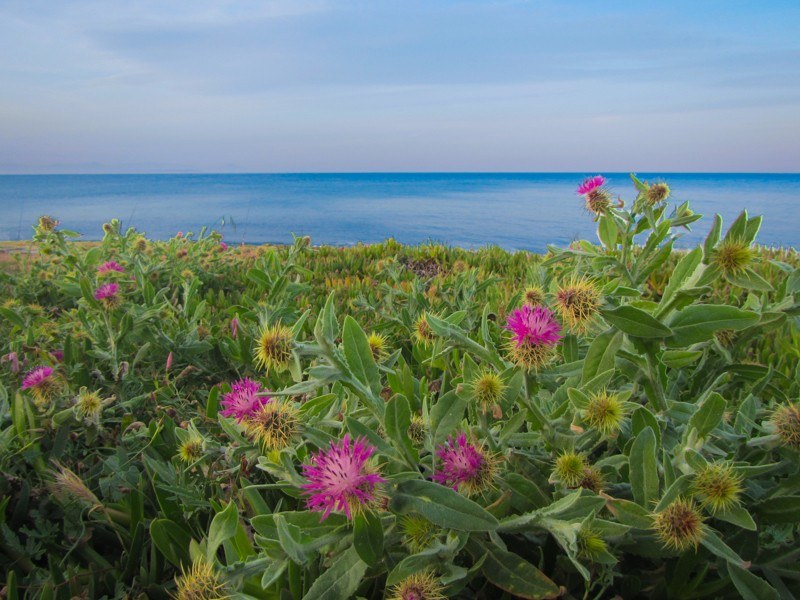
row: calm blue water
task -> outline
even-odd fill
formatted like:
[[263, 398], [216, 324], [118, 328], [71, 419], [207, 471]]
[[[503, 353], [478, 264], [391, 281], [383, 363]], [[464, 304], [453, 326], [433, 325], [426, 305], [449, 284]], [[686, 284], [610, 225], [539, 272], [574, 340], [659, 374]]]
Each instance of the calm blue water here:
[[[102, 238], [101, 223], [116, 218], [156, 239], [165, 239], [180, 231], [199, 231], [203, 225], [219, 229], [229, 243], [291, 242], [291, 234], [310, 235], [315, 244], [349, 244], [380, 241], [392, 236], [405, 244], [432, 240], [470, 248], [494, 243], [508, 249], [543, 250], [548, 243], [563, 245], [580, 238], [595, 239], [595, 226], [574, 191], [586, 174], [536, 174], [380, 174], [68, 175], [0, 176], [0, 240], [29, 239], [38, 216], [46, 213], [61, 220], [62, 227], [77, 230], [89, 241]], [[758, 241], [766, 245], [800, 246], [800, 174], [639, 174], [642, 179], [667, 181], [673, 191], [671, 202], [689, 200], [695, 212], [706, 215], [683, 240], [684, 246], [704, 239], [714, 212], [721, 213], [727, 226], [743, 208], [766, 217]], [[627, 174], [606, 174], [611, 188], [629, 202], [636, 196]]]

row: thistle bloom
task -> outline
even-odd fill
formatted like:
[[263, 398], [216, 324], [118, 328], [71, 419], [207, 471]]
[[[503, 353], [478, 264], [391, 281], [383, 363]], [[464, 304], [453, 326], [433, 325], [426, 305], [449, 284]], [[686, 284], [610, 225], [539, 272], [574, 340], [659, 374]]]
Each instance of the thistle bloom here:
[[109, 302], [109, 303], [116, 299], [116, 296], [119, 291], [119, 284], [115, 283], [108, 283], [102, 285], [98, 287], [94, 294], [95, 299], [97, 300]]
[[176, 590], [174, 597], [177, 600], [224, 600], [231, 597], [226, 591], [225, 583], [220, 575], [214, 570], [213, 566], [203, 560], [195, 561], [189, 570], [182, 569], [181, 575], [175, 578]]
[[606, 184], [606, 179], [600, 175], [587, 178], [577, 189], [577, 193], [585, 198], [586, 209], [598, 216], [605, 213], [612, 204], [611, 197], [608, 191], [602, 187]]
[[226, 417], [233, 417], [240, 422], [252, 416], [263, 406], [271, 401], [271, 397], [258, 395], [262, 387], [261, 383], [248, 378], [244, 378], [235, 382], [231, 385], [231, 391], [223, 396], [221, 402], [223, 410], [219, 413]]
[[606, 179], [601, 174], [596, 176], [587, 178], [577, 189], [577, 194], [582, 195], [587, 195], [596, 190], [600, 188], [606, 183]]
[[388, 600], [445, 600], [446, 596], [443, 593], [444, 588], [431, 571], [426, 570], [412, 574], [391, 588], [389, 592], [392, 595], [387, 596]]
[[554, 347], [562, 337], [561, 332], [561, 327], [550, 310], [542, 306], [533, 307], [526, 305], [514, 310], [508, 319], [506, 328], [513, 333], [513, 342], [510, 349], [511, 357], [516, 364], [529, 368], [536, 368], [544, 364], [550, 357]]
[[48, 386], [48, 383], [53, 375], [54, 369], [48, 366], [39, 366], [27, 372], [23, 379], [21, 389], [41, 389]]
[[455, 440], [450, 435], [446, 442], [437, 448], [436, 455], [441, 461], [440, 470], [433, 475], [433, 480], [443, 485], [451, 487], [455, 490], [460, 490], [469, 495], [481, 492], [491, 485], [495, 472], [495, 461], [480, 448], [467, 441], [466, 434], [461, 432]]
[[124, 272], [124, 268], [120, 264], [115, 261], [107, 261], [99, 266], [97, 269], [97, 274], [105, 274], [111, 272]]
[[304, 492], [309, 496], [307, 503], [309, 510], [323, 512], [322, 520], [326, 519], [333, 510], [344, 512], [348, 519], [352, 519], [354, 513], [376, 498], [376, 486], [386, 481], [377, 473], [372, 471], [367, 464], [376, 448], [361, 439], [352, 440], [347, 433], [344, 437], [340, 442], [331, 442], [330, 447], [312, 455], [311, 464], [303, 465], [303, 474], [310, 482], [302, 486]]

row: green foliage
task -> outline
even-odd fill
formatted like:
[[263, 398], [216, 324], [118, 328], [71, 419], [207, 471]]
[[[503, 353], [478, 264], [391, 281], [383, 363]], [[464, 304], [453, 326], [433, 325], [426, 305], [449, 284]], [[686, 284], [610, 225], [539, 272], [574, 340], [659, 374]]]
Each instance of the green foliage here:
[[[7, 598], [134, 597], [166, 598], [202, 575], [239, 598], [384, 598], [411, 584], [431, 586], [449, 598], [520, 597], [789, 598], [800, 594], [800, 475], [799, 262], [795, 252], [753, 247], [761, 221], [744, 213], [725, 232], [718, 216], [701, 248], [673, 250], [680, 231], [699, 220], [686, 203], [669, 208], [663, 192], [633, 177], [637, 196], [630, 206], [596, 202], [599, 246], [583, 240], [540, 256], [491, 248], [469, 251], [430, 244], [407, 248], [394, 242], [349, 248], [313, 247], [305, 237], [286, 247], [224, 247], [217, 232], [154, 242], [112, 220], [100, 244], [79, 244], [50, 220], [36, 225], [32, 245], [0, 274], [0, 558]], [[541, 291], [544, 304], [557, 310], [562, 287], [580, 280], [602, 298], [574, 331], [567, 322], [552, 359], [529, 371], [514, 365], [506, 320], [531, 287]], [[374, 449], [362, 468], [381, 477], [367, 504], [354, 503], [349, 517], [338, 507], [325, 518], [309, 506], [308, 466], [346, 436]], [[224, 416], [234, 384], [248, 376], [272, 398], [259, 419]], [[291, 360], [260, 369], [261, 333], [279, 325], [291, 332]], [[461, 449], [461, 464], [482, 465], [466, 486], [440, 484], [447, 449]], [[696, 478], [711, 466], [716, 478], [730, 478], [727, 495], [717, 497], [708, 477], [699, 493]], [[39, 365], [55, 369], [45, 386], [23, 386], [24, 374]], [[482, 377], [494, 384], [493, 393], [478, 401], [474, 384]], [[106, 282], [119, 286], [110, 301], [95, 292]], [[123, 271], [99, 266], [114, 260]]]

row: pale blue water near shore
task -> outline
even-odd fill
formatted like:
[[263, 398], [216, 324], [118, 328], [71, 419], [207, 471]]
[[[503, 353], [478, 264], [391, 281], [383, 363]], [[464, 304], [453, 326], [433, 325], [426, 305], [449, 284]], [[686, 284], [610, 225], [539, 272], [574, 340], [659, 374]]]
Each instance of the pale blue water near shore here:
[[[504, 248], [542, 251], [548, 243], [563, 246], [578, 238], [593, 239], [595, 226], [574, 190], [584, 177], [595, 173], [451, 174], [306, 174], [12, 175], [0, 176], [0, 240], [29, 240], [36, 219], [44, 213], [59, 218], [63, 227], [83, 233], [83, 239], [94, 240], [102, 238], [101, 223], [116, 218], [156, 239], [167, 239], [179, 231], [199, 231], [204, 225], [220, 230], [228, 243], [291, 242], [291, 234], [310, 235], [314, 244], [350, 245], [360, 242], [378, 242], [390, 237], [407, 244], [433, 240], [466, 248], [494, 244]], [[758, 241], [764, 245], [800, 246], [800, 174], [638, 174], [642, 179], [666, 181], [674, 191], [670, 203], [690, 201], [694, 211], [705, 215], [681, 241], [684, 246], [703, 240], [715, 212], [721, 213], [727, 226], [744, 207], [751, 215], [764, 214], [764, 223]], [[629, 202], [636, 196], [627, 174], [605, 174], [613, 191]]]

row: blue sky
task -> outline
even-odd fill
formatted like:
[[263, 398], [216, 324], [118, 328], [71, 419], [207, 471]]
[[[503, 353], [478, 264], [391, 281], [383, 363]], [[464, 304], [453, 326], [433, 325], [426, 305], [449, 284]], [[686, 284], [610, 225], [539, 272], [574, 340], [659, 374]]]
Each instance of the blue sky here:
[[506, 171], [800, 171], [800, 2], [796, 0], [657, 2], [454, 1], [196, 0], [0, 0], [0, 173], [83, 172]]

